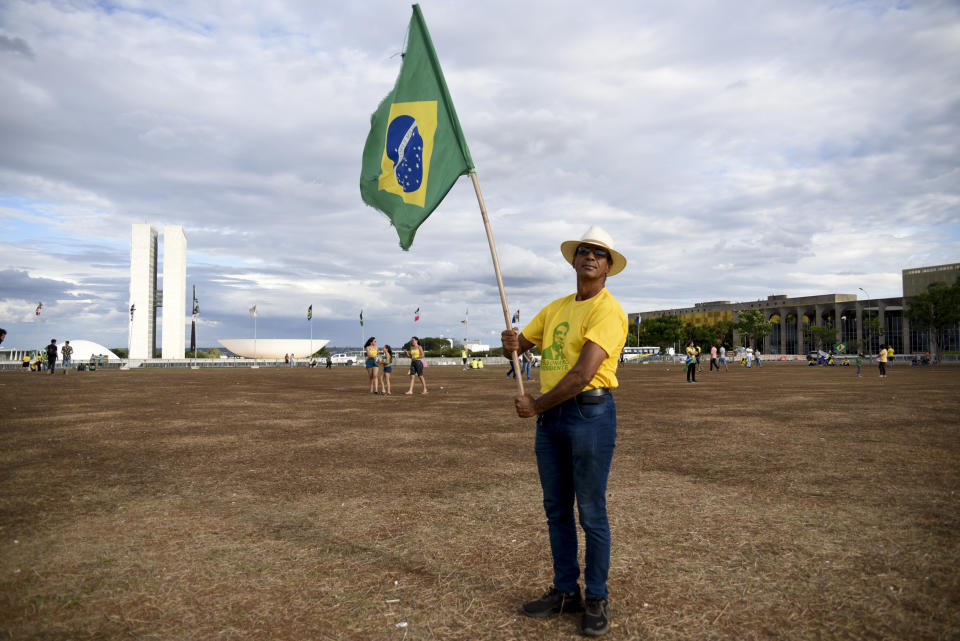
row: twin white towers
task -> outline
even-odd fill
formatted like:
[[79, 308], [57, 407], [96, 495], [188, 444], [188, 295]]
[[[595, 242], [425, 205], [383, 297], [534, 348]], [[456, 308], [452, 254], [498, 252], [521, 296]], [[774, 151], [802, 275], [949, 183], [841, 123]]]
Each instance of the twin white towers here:
[[181, 225], [164, 226], [163, 291], [157, 291], [157, 259], [158, 231], [148, 224], [132, 224], [131, 250], [129, 359], [146, 359], [154, 357], [156, 346], [156, 307], [162, 307], [162, 359], [181, 359], [185, 357], [186, 291], [186, 238]]

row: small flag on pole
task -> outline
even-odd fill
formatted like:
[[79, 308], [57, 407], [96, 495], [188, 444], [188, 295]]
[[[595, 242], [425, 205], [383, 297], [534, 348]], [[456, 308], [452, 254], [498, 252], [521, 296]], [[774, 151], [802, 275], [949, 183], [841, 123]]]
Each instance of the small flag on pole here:
[[514, 314], [511, 320], [511, 323], [516, 324], [520, 323], [519, 322], [520, 316], [519, 308]]
[[415, 322], [419, 321], [420, 317], [420, 310], [418, 306], [414, 314], [415, 318], [414, 319]]
[[363, 150], [360, 190], [364, 202], [386, 214], [397, 231], [402, 249], [408, 250], [419, 227], [440, 203], [459, 177], [473, 170], [474, 165], [419, 5], [414, 4], [401, 68], [393, 90], [385, 97], [371, 117], [371, 128]]
[[134, 319], [135, 305], [135, 304], [131, 304], [130, 309], [130, 320], [132, 323]]
[[43, 303], [39, 301], [35, 310], [35, 316], [39, 316], [41, 311], [43, 307]]
[[256, 304], [249, 309], [250, 317], [252, 318], [256, 318], [257, 316], [257, 311]]
[[308, 307], [307, 314], [307, 319], [308, 321], [312, 320], [312, 304]]
[[468, 308], [465, 312], [465, 319], [461, 321], [460, 320], [461, 324], [467, 324], [468, 322]]
[[364, 325], [363, 312], [361, 309], [360, 314], [360, 323], [361, 327]]
[[194, 352], [195, 357], [196, 355], [197, 346], [196, 339], [196, 324], [199, 313], [199, 305], [196, 293], [196, 286], [193, 284], [193, 298], [191, 330], [191, 336], [190, 351]]

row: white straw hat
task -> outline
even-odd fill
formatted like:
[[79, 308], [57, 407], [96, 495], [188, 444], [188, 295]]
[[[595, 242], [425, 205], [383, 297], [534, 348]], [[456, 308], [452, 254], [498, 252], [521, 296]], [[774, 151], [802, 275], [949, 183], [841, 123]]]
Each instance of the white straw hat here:
[[625, 257], [614, 249], [612, 237], [608, 233], [598, 226], [594, 225], [590, 227], [584, 235], [578, 240], [571, 240], [561, 243], [561, 252], [565, 259], [572, 265], [574, 261], [577, 247], [582, 244], [586, 244], [601, 247], [609, 251], [611, 255], [609, 276], [613, 276], [621, 272], [625, 267], [627, 262]]

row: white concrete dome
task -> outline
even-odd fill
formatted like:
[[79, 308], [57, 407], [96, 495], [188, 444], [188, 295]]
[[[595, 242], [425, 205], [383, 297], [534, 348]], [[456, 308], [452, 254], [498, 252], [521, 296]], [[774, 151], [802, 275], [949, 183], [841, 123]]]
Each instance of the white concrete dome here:
[[293, 354], [295, 358], [309, 358], [311, 345], [314, 352], [318, 351], [328, 343], [329, 339], [299, 339], [259, 339], [255, 340], [251, 339], [218, 339], [219, 343], [235, 354], [248, 358], [281, 359], [287, 354]]
[[[100, 344], [91, 341], [79, 339], [80, 340], [69, 339], [73, 352], [71, 358], [74, 364], [82, 362], [89, 362], [91, 355], [98, 358], [100, 354], [112, 361], [118, 361], [119, 357], [109, 349]], [[62, 347], [64, 344], [64, 340], [58, 340], [58, 345], [61, 349], [59, 358], [62, 358]]]

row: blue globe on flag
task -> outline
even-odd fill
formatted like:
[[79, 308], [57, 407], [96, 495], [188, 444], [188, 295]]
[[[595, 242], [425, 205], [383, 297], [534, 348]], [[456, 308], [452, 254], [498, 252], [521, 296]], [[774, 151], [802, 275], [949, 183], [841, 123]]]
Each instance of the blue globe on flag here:
[[414, 118], [408, 115], [402, 115], [395, 118], [389, 125], [386, 138], [386, 154], [394, 162], [394, 174], [398, 183], [405, 193], [416, 192], [420, 187], [423, 177], [423, 155], [424, 143]]

